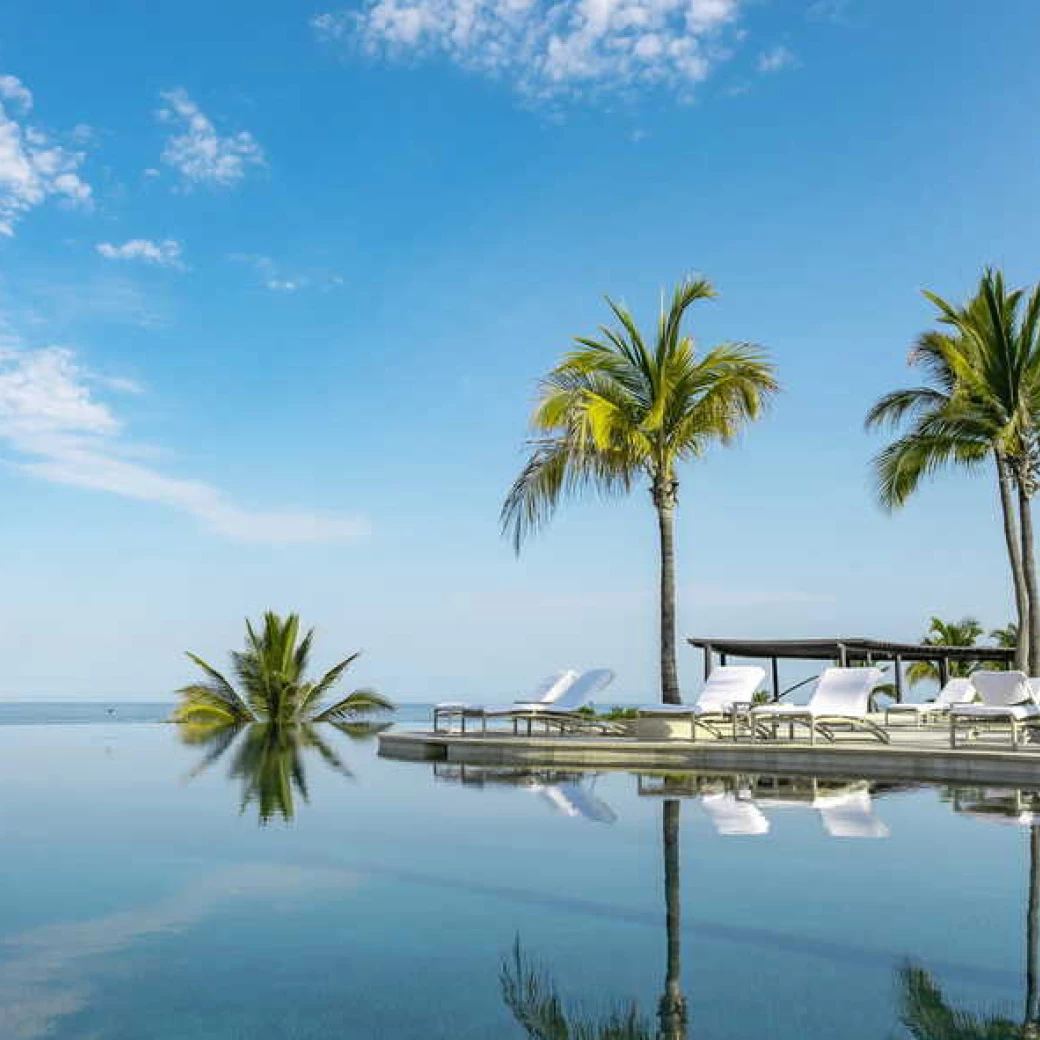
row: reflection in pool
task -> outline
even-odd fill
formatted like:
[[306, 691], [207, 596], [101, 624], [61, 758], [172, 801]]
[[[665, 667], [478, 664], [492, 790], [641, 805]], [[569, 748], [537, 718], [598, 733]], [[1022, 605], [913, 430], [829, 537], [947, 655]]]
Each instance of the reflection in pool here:
[[1037, 958], [1040, 792], [997, 787], [931, 786], [743, 774], [642, 775], [393, 762], [376, 757], [373, 743], [341, 729], [226, 731], [186, 745], [171, 726], [103, 725], [0, 727], [0, 783], [11, 793], [1, 809], [0, 1036], [7, 1040], [180, 1040], [184, 1037], [319, 1038], [648, 1040], [777, 1038], [1021, 1038], [1037, 1036]]

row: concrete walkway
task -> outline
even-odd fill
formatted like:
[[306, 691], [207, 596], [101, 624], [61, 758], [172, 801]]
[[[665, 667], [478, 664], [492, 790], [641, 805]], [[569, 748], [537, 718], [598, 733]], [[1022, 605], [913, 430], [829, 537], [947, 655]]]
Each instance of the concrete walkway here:
[[749, 742], [700, 738], [659, 740], [622, 736], [574, 735], [515, 735], [510, 731], [458, 734], [390, 730], [379, 737], [379, 752], [382, 757], [412, 760], [436, 760], [483, 765], [613, 768], [639, 771], [712, 769], [897, 780], [923, 780], [1040, 785], [1040, 743], [1012, 751], [1006, 731], [995, 731], [966, 747], [950, 748], [947, 725], [925, 727], [893, 726], [888, 729], [892, 741], [888, 745], [868, 736], [841, 733], [833, 743], [821, 739], [813, 746], [803, 739]]

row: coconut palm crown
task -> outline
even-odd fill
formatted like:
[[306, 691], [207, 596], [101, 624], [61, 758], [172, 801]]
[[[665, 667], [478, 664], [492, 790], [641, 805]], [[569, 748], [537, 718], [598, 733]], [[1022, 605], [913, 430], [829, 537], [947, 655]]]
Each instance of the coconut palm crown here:
[[[929, 646], [972, 647], [976, 645], [984, 630], [976, 618], [966, 617], [958, 621], [949, 622], [934, 616], [930, 619], [929, 630], [921, 641], [922, 645]], [[930, 661], [915, 661], [908, 669], [907, 676], [912, 686], [922, 682], [939, 680], [939, 670], [936, 664]], [[949, 675], [953, 677], [966, 677], [980, 667], [979, 662], [974, 660], [956, 660], [948, 663]]]
[[766, 400], [778, 390], [774, 367], [760, 348], [746, 343], [724, 343], [700, 354], [681, 326], [689, 306], [717, 295], [708, 280], [688, 277], [677, 286], [669, 305], [663, 301], [655, 335], [645, 339], [629, 311], [607, 298], [616, 326], [600, 328], [600, 338], [576, 338], [576, 347], [542, 379], [532, 417], [528, 460], [505, 499], [500, 520], [518, 552], [527, 537], [550, 520], [563, 498], [592, 492], [607, 496], [626, 494], [645, 479], [657, 514], [660, 546], [661, 680], [664, 701], [680, 702], [675, 662], [675, 578], [673, 522], [678, 499], [678, 464], [703, 455], [713, 442], [730, 443], [748, 422], [758, 417]]
[[902, 506], [925, 478], [949, 465], [975, 470], [991, 458], [995, 463], [1008, 555], [1013, 578], [1019, 634], [1015, 665], [1032, 673], [1040, 666], [1040, 590], [1037, 583], [1030, 502], [1040, 485], [1040, 285], [1029, 292], [1007, 288], [1000, 271], [986, 270], [975, 295], [961, 308], [932, 293], [924, 293], [937, 309], [943, 330], [925, 332], [909, 355], [909, 362], [925, 371], [926, 384], [884, 395], [869, 412], [866, 425], [902, 428], [902, 434], [876, 456], [875, 469], [879, 499], [887, 509]]
[[186, 654], [204, 673], [205, 681], [188, 685], [177, 691], [181, 699], [173, 717], [176, 722], [221, 726], [261, 721], [273, 723], [323, 722], [344, 719], [376, 711], [393, 710], [393, 703], [373, 690], [360, 689], [326, 706], [322, 702], [359, 655], [355, 653], [336, 664], [316, 681], [307, 680], [307, 675], [314, 630], [309, 630], [300, 638], [299, 616], [293, 613], [284, 618], [268, 610], [259, 631], [247, 620], [245, 649], [231, 653], [232, 667], [238, 688], [215, 668], [193, 653]]

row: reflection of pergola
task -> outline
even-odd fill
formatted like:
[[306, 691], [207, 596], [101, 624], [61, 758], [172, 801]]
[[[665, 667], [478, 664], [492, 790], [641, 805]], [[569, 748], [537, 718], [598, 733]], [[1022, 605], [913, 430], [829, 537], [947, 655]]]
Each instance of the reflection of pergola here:
[[704, 673], [706, 678], [713, 666], [715, 653], [719, 655], [719, 663], [725, 665], [729, 657], [771, 660], [773, 695], [778, 700], [787, 691], [780, 690], [778, 662], [782, 660], [809, 660], [837, 662], [841, 666], [859, 663], [870, 665], [886, 662], [893, 663], [896, 699], [902, 701], [903, 683], [902, 665], [906, 662], [927, 661], [936, 663], [942, 685], [948, 680], [950, 661], [971, 661], [1011, 666], [1015, 650], [997, 647], [964, 647], [898, 643], [860, 638], [785, 640], [778, 641], [689, 637], [687, 641], [704, 652]]

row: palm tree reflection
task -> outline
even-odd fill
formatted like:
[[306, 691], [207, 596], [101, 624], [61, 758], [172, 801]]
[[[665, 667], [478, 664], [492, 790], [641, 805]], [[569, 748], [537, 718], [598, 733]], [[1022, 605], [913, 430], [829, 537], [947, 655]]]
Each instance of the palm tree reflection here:
[[1037, 794], [1018, 791], [981, 792], [971, 789], [955, 789], [951, 792], [954, 809], [980, 818], [1001, 819], [1029, 827], [1029, 863], [1025, 939], [1025, 995], [1022, 1022], [998, 1016], [985, 1017], [950, 1007], [938, 983], [922, 967], [909, 963], [900, 970], [898, 980], [901, 1002], [901, 1021], [914, 1040], [1037, 1040], [1040, 1036], [1040, 993], [1038, 989], [1038, 917], [1040, 913], [1040, 817], [1024, 806], [1037, 801]]
[[503, 1001], [530, 1040], [687, 1040], [687, 1003], [681, 989], [681, 917], [679, 840], [680, 802], [673, 798], [662, 802], [662, 835], [666, 916], [666, 968], [664, 989], [658, 1004], [658, 1027], [655, 1032], [650, 1019], [642, 1015], [634, 1001], [616, 1006], [603, 1015], [595, 1016], [566, 1006], [550, 973], [525, 954], [518, 938], [509, 957], [503, 961], [500, 976]]
[[304, 761], [309, 753], [317, 757], [329, 768], [350, 779], [353, 773], [326, 738], [329, 730], [335, 730], [353, 740], [367, 740], [386, 727], [386, 723], [353, 722], [349, 723], [297, 724], [269, 722], [244, 725], [183, 725], [178, 728], [180, 739], [187, 745], [204, 747], [205, 753], [190, 775], [194, 778], [230, 753], [228, 776], [240, 784], [240, 813], [255, 805], [260, 825], [266, 825], [274, 819], [290, 822], [294, 819], [297, 795], [305, 804], [310, 800]]

